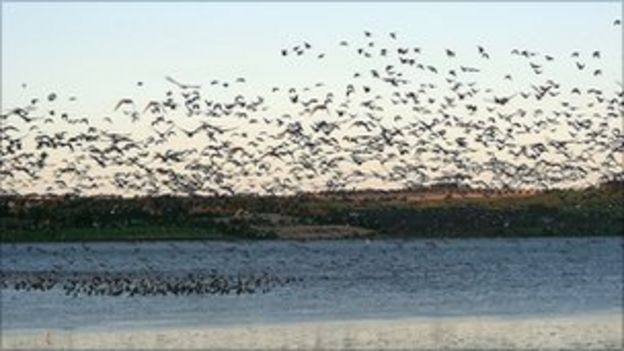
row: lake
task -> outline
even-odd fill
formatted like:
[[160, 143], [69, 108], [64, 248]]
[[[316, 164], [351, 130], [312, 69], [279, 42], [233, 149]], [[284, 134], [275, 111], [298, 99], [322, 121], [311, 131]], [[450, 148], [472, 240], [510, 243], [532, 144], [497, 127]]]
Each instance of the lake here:
[[502, 316], [511, 318], [530, 315], [566, 315], [610, 311], [622, 314], [624, 241], [616, 237], [569, 238], [408, 240], [386, 240], [280, 241], [93, 243], [3, 244], [1, 248], [2, 273], [51, 271], [86, 274], [121, 273], [168, 275], [212, 270], [231, 275], [268, 273], [278, 276], [297, 278], [293, 283], [275, 287], [266, 293], [216, 295], [162, 296], [110, 296], [66, 295], [60, 287], [45, 291], [18, 291], [9, 285], [1, 290], [1, 318], [3, 330], [48, 329], [148, 328], [159, 326], [233, 325], [357, 319], [436, 318], [470, 316]]

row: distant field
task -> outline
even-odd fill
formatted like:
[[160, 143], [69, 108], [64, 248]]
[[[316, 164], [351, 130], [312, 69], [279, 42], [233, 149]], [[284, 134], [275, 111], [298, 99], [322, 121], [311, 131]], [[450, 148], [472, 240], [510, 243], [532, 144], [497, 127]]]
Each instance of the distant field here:
[[494, 192], [439, 189], [424, 191], [369, 191], [287, 196], [182, 197], [129, 198], [113, 197], [65, 198], [0, 197], [0, 227], [2, 242], [41, 241], [139, 240], [294, 239], [319, 239], [361, 237], [449, 237], [622, 235], [624, 226], [624, 188], [620, 183], [596, 188], [576, 190], [558, 190], [546, 192]]

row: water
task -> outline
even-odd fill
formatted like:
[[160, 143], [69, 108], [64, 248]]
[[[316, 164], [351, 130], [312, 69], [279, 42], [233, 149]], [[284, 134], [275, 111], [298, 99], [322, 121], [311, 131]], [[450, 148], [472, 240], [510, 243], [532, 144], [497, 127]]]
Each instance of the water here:
[[145, 327], [179, 325], [215, 325], [374, 318], [435, 317], [478, 315], [508, 316], [570, 314], [612, 311], [622, 314], [623, 269], [624, 240], [612, 238], [563, 238], [491, 239], [342, 241], [180, 242], [63, 244], [2, 244], [2, 271], [28, 271], [55, 270], [88, 272], [157, 270], [163, 272], [181, 272], [214, 269], [227, 274], [270, 272], [274, 274], [302, 278], [299, 282], [275, 289], [265, 294], [233, 295], [108, 297], [104, 296], [66, 296], [60, 287], [44, 292], [1, 290], [1, 321], [3, 330], [53, 328], [72, 329]]

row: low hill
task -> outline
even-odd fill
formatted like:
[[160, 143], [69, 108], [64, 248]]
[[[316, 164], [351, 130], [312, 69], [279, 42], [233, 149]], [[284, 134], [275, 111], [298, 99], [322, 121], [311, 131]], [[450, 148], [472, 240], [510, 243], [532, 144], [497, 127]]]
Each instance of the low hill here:
[[540, 191], [521, 190], [497, 191], [440, 186], [430, 188], [386, 191], [372, 190], [326, 193], [309, 193], [290, 196], [265, 196], [243, 195], [228, 197], [179, 197], [171, 196], [126, 198], [109, 196], [87, 197], [55, 196], [0, 196], [0, 229], [2, 242], [37, 241], [143, 240], [192, 239], [265, 239], [269, 238], [302, 239], [358, 237], [436, 237], [527, 236], [622, 235], [624, 226], [624, 187], [622, 182], [609, 182], [593, 188]]

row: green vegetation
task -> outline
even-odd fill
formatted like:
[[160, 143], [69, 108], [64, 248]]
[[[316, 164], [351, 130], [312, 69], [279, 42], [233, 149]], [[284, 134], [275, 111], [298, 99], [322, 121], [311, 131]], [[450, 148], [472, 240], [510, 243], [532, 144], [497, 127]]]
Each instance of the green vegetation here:
[[560, 190], [537, 194], [525, 197], [505, 197], [501, 196], [474, 198], [462, 198], [439, 201], [427, 201], [414, 205], [394, 201], [383, 206], [378, 202], [363, 203], [351, 208], [337, 207], [322, 216], [318, 216], [314, 219], [321, 224], [346, 223], [372, 229], [381, 235], [408, 237], [436, 237], [440, 236], [451, 237], [512, 236], [516, 237], [531, 236], [573, 236], [578, 235], [601, 236], [616, 236], [624, 234], [624, 189], [621, 184], [611, 184], [598, 188], [579, 190]]
[[516, 193], [500, 194], [454, 189], [403, 190], [386, 192], [370, 191], [299, 195], [282, 197], [241, 195], [230, 197], [174, 197], [170, 196], [126, 198], [118, 197], [0, 197], [0, 229], [2, 242], [33, 241], [147, 240], [228, 239], [259, 239], [276, 238], [277, 227], [295, 225], [313, 226], [342, 225], [372, 229], [377, 237], [523, 236], [620, 235], [624, 234], [624, 182], [612, 182], [598, 187], [579, 190], [558, 190], [529, 194]]
[[179, 240], [202, 239], [258, 239], [271, 238], [270, 234], [255, 229], [245, 222], [228, 216], [211, 214], [192, 214], [193, 203], [187, 198], [166, 197], [154, 198], [89, 197], [85, 198], [75, 197], [34, 198], [30, 197], [2, 197], [0, 201], [0, 223], [1, 241], [6, 242], [33, 241], [84, 241], [107, 240]]
[[90, 240], [94, 241], [105, 240], [165, 240], [180, 239], [178, 240], [199, 239], [217, 239], [224, 238], [217, 233], [208, 231], [204, 231], [199, 228], [188, 227], [162, 226], [146, 226], [132, 226], [120, 228], [66, 228], [37, 230], [10, 230], [2, 234], [3, 241], [15, 242], [16, 241], [75, 241]]

